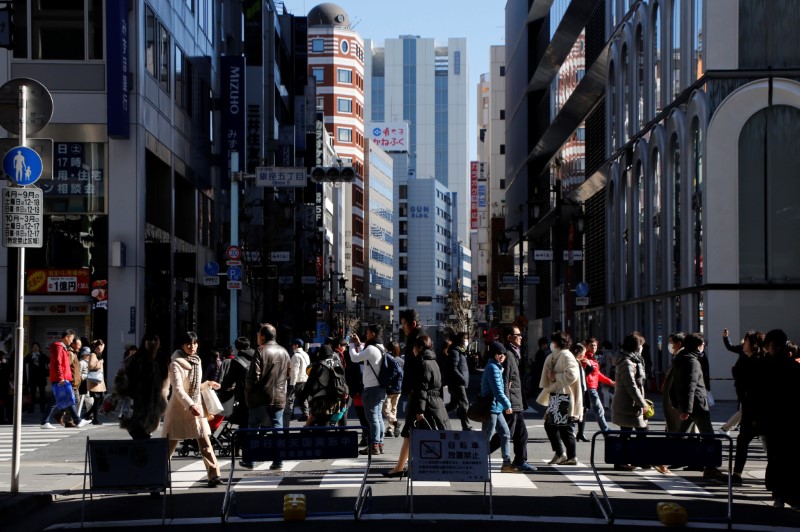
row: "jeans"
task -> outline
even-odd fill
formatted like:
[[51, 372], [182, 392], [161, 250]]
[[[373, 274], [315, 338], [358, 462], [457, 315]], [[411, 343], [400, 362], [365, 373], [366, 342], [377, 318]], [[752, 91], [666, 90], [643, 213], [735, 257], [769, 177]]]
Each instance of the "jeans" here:
[[[250, 408], [249, 415], [249, 420], [248, 424], [250, 428], [283, 428], [283, 421], [284, 407], [276, 406], [268, 406], [264, 405]], [[282, 465], [282, 460], [275, 460], [272, 465], [277, 467]]]
[[362, 399], [367, 416], [367, 420], [372, 444], [383, 444], [384, 440], [385, 425], [383, 420], [382, 411], [382, 405], [386, 398], [386, 389], [378, 386], [375, 387], [365, 388], [362, 394]]
[[611, 429], [604, 417], [604, 409], [597, 389], [587, 389], [589, 401], [589, 405], [593, 412], [600, 429], [602, 432], [606, 432]]
[[510, 447], [510, 442], [511, 438], [510, 431], [503, 413], [496, 413], [492, 412], [490, 420], [482, 424], [482, 431], [487, 435], [487, 442], [491, 441], [493, 434], [497, 431], [500, 438], [500, 449], [504, 464], [511, 464]]
[[[514, 453], [514, 457], [513, 464], [517, 466], [527, 462], [527, 444], [529, 436], [525, 425], [523, 412], [519, 411], [515, 411], [509, 415], [504, 413], [503, 415], [508, 426]], [[499, 448], [500, 444], [499, 434], [495, 434], [489, 441], [490, 449], [490, 453]]]

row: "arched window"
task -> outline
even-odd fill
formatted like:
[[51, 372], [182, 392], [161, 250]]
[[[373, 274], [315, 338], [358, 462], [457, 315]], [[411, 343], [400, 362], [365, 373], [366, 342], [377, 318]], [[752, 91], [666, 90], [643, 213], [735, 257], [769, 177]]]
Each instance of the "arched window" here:
[[652, 8], [653, 10], [651, 20], [651, 32], [653, 48], [652, 52], [653, 56], [653, 97], [655, 114], [660, 113], [663, 108], [661, 85], [663, 65], [662, 64], [662, 38], [660, 14], [660, 3], [654, 2]]
[[800, 195], [800, 153], [796, 145], [800, 130], [800, 109], [783, 105], [774, 105], [757, 112], [745, 124], [740, 134], [738, 147], [739, 169], [738, 184], [739, 212], [748, 214], [739, 217], [739, 264], [740, 280], [745, 281], [797, 282], [800, 277], [800, 263], [797, 259], [796, 235], [800, 233], [800, 206], [796, 200]]
[[644, 104], [645, 100], [644, 88], [645, 84], [645, 70], [644, 63], [645, 53], [643, 33], [642, 25], [638, 25], [636, 29], [635, 40], [635, 56], [636, 82], [637, 86], [636, 91], [636, 115], [637, 113], [636, 127], [637, 131], [641, 131], [645, 122]]
[[609, 112], [608, 121], [610, 129], [610, 152], [614, 152], [617, 148], [617, 121], [616, 117], [617, 109], [617, 99], [616, 84], [615, 65], [612, 61], [609, 66], [609, 75], [608, 79], [609, 85]]
[[638, 297], [648, 293], [646, 282], [647, 277], [646, 274], [647, 255], [646, 222], [645, 216], [646, 210], [645, 187], [645, 181], [643, 165], [641, 161], [637, 161], [635, 176], [635, 187], [634, 191], [635, 197], [633, 214], [636, 218], [636, 243], [638, 251], [637, 256], [638, 267], [636, 269], [638, 272]]
[[670, 217], [671, 223], [672, 270], [673, 276], [672, 288], [675, 289], [681, 288], [681, 220], [682, 216], [681, 191], [682, 186], [681, 179], [681, 152], [679, 143], [676, 135], [672, 135], [670, 143], [670, 158], [672, 197]]
[[617, 291], [617, 265], [618, 261], [614, 258], [618, 256], [617, 249], [620, 244], [618, 219], [616, 207], [618, 203], [615, 193], [615, 181], [610, 181], [607, 199], [607, 220], [609, 220], [609, 242], [612, 243], [607, 256], [608, 274], [609, 283], [608, 290], [609, 302], [613, 302], [619, 299]]
[[671, 96], [673, 100], [677, 98], [681, 91], [681, 40], [682, 36], [681, 31], [681, 0], [673, 0], [671, 43], [670, 44], [672, 49], [671, 56], [672, 82], [672, 92]]
[[633, 177], [633, 169], [629, 167], [625, 170], [623, 182], [624, 184], [624, 189], [622, 197], [623, 201], [623, 209], [622, 216], [624, 244], [623, 249], [622, 266], [624, 269], [623, 301], [633, 297], [634, 272], [635, 269], [634, 264], [635, 258], [633, 253], [634, 243], [636, 236], [633, 224], [634, 215], [633, 206], [634, 189], [632, 185]]
[[703, 201], [702, 197], [703, 177], [703, 162], [702, 158], [703, 148], [703, 143], [702, 132], [699, 123], [699, 119], [695, 118], [692, 123], [692, 199], [694, 246], [694, 268], [695, 284], [700, 286], [703, 282], [703, 234], [702, 230], [703, 224]]
[[652, 183], [653, 237], [655, 271], [654, 272], [654, 287], [655, 293], [660, 293], [664, 290], [663, 275], [663, 262], [662, 233], [661, 228], [663, 216], [662, 213], [662, 169], [661, 156], [659, 150], [653, 150], [651, 160], [651, 165], [653, 176]]
[[631, 77], [630, 79], [631, 68], [629, 56], [629, 47], [625, 43], [622, 48], [621, 57], [621, 85], [620, 90], [622, 98], [621, 108], [622, 112], [622, 124], [623, 128], [620, 145], [624, 144], [630, 139], [631, 118], [630, 93]]

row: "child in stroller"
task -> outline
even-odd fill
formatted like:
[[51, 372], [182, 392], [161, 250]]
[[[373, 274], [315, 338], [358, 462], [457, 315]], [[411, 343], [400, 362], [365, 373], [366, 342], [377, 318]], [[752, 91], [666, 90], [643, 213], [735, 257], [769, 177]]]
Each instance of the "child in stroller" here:
[[[230, 421], [226, 421], [224, 414], [217, 414], [208, 420], [211, 431], [210, 440], [213, 448], [218, 456], [223, 457], [230, 456], [232, 452], [234, 427]], [[196, 456], [200, 455], [196, 440], [192, 439], [182, 440], [181, 447], [177, 450], [180, 456], [185, 457], [191, 452]]]

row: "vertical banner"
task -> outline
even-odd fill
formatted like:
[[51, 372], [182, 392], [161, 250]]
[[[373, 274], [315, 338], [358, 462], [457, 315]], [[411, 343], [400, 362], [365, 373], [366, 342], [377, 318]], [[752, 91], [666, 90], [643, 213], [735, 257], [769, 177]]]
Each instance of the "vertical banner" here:
[[478, 161], [470, 161], [470, 191], [471, 213], [471, 230], [477, 230], [478, 226]]
[[225, 167], [230, 168], [230, 152], [239, 152], [240, 170], [244, 171], [244, 166], [246, 159], [246, 141], [245, 132], [246, 128], [245, 69], [245, 58], [241, 56], [221, 56], [221, 84], [222, 98], [221, 121], [223, 141], [223, 148], [228, 163]]
[[106, 38], [107, 60], [106, 65], [107, 87], [107, 133], [110, 138], [129, 139], [128, 63], [128, 0], [106, 0]]

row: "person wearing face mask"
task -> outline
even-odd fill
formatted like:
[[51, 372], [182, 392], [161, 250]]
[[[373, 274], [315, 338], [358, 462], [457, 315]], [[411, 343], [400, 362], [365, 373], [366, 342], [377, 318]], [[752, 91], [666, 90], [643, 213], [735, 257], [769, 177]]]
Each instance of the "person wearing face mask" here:
[[453, 339], [442, 360], [442, 375], [444, 383], [448, 388], [452, 400], [444, 406], [448, 412], [455, 410], [461, 422], [462, 430], [473, 430], [467, 415], [469, 405], [467, 397], [467, 387], [469, 383], [469, 372], [466, 351], [468, 343], [468, 337], [466, 332], [459, 332], [454, 335]]
[[[621, 350], [613, 356], [613, 363], [615, 368], [616, 384], [611, 407], [611, 421], [620, 427], [620, 431], [647, 431], [647, 422], [644, 418], [644, 411], [647, 407], [645, 392], [646, 371], [641, 354], [645, 339], [637, 330], [626, 336], [623, 340]], [[630, 464], [615, 464], [614, 469], [619, 470], [632, 471], [637, 467]]]

